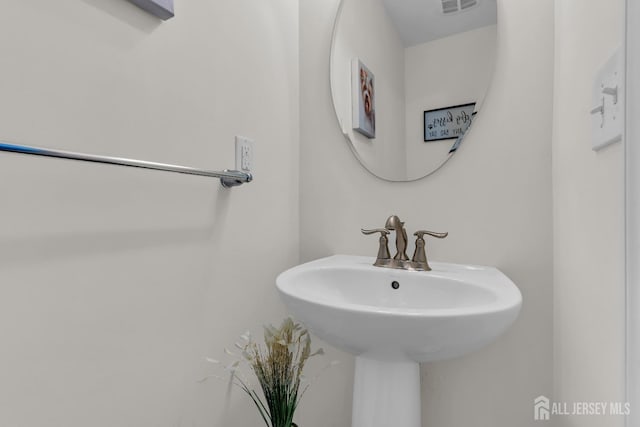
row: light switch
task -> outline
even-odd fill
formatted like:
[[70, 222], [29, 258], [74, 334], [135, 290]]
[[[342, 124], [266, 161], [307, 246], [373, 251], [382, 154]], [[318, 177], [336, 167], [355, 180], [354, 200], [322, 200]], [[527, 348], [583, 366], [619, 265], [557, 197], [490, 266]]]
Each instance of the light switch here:
[[592, 107], [591, 111], [592, 119], [592, 149], [596, 151], [604, 147], [622, 140], [625, 114], [624, 107], [624, 65], [622, 49], [618, 49], [614, 55], [608, 60], [598, 72], [592, 88]]

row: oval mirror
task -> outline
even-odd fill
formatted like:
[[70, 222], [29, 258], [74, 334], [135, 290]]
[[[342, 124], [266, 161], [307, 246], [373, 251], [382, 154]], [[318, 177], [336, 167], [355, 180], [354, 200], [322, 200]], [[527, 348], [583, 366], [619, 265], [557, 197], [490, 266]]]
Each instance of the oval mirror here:
[[374, 175], [389, 181], [410, 181], [425, 177], [441, 167], [453, 155], [479, 109], [492, 77], [495, 65], [497, 8], [496, 0], [342, 0], [336, 17], [331, 50], [330, 82], [335, 111], [343, 133], [361, 164]]

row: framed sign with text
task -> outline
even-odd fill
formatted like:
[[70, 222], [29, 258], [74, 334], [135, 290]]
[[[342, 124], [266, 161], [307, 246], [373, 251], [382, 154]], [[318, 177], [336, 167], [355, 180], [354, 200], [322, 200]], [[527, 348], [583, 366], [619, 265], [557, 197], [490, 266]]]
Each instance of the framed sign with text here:
[[466, 104], [432, 110], [424, 111], [424, 142], [428, 142], [442, 140], [457, 138], [463, 135], [471, 123], [476, 103]]

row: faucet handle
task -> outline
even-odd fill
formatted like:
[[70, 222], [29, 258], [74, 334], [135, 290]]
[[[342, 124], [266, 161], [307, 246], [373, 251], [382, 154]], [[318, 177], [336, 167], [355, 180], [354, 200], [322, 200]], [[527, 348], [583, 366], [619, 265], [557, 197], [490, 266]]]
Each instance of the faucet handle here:
[[418, 269], [422, 269], [426, 271], [430, 271], [431, 269], [428, 263], [426, 255], [425, 247], [424, 234], [434, 237], [442, 239], [448, 236], [448, 232], [443, 233], [439, 233], [423, 230], [414, 232], [414, 236], [417, 236], [415, 247], [415, 251], [413, 255], [412, 261]]
[[361, 229], [361, 232], [366, 235], [369, 235], [377, 233], [381, 233], [382, 235], [386, 235], [390, 234], [390, 231], [386, 229], [382, 228], [378, 229]]
[[372, 235], [370, 234], [380, 233], [379, 243], [379, 247], [376, 262], [374, 265], [379, 265], [382, 260], [389, 260], [391, 257], [388, 246], [388, 237], [387, 237], [390, 233], [390, 231], [386, 229], [382, 228], [380, 229], [361, 229], [361, 232], [366, 235]]
[[448, 236], [448, 232], [440, 233], [423, 230], [422, 230], [414, 232], [414, 236], [418, 236], [418, 239], [422, 239], [425, 234], [438, 238], [445, 238]]

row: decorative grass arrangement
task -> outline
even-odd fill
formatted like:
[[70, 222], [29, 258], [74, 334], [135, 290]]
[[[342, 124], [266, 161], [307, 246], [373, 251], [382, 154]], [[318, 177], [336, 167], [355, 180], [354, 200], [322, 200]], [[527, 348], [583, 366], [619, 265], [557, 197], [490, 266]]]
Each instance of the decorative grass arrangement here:
[[[242, 335], [243, 343], [236, 343], [236, 347], [241, 351], [240, 358], [227, 367], [231, 374], [233, 382], [238, 386], [252, 399], [267, 427], [298, 427], [293, 421], [295, 411], [309, 384], [301, 386], [305, 364], [310, 357], [325, 353], [320, 349], [311, 353], [311, 339], [307, 330], [290, 318], [286, 318], [278, 329], [270, 325], [264, 327], [264, 345], [254, 342], [248, 332]], [[247, 364], [253, 372], [259, 382], [262, 396], [254, 389], [250, 387], [247, 379], [243, 377], [240, 367], [243, 362]], [[227, 350], [228, 355], [238, 356]]]

